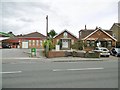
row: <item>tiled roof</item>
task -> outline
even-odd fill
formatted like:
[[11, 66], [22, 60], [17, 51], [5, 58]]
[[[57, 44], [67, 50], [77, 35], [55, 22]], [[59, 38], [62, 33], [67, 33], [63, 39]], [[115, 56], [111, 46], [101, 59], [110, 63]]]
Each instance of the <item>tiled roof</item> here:
[[[93, 31], [95, 32], [90, 33], [89, 35], [82, 39], [83, 40], [87, 39], [89, 37], [93, 34], [97, 32], [99, 30], [100, 30], [111, 38], [116, 41], [118, 41], [114, 38], [108, 33], [104, 30], [100, 28], [97, 29]], [[108, 30], [107, 29], [107, 31], [108, 31]]]
[[116, 26], [120, 27], [120, 23], [115, 23]]
[[[81, 34], [80, 39], [84, 38], [96, 30], [97, 29], [81, 29], [83, 30], [78, 31], [82, 33], [82, 36]], [[109, 34], [112, 35], [112, 31], [110, 30], [103, 30], [105, 31]]]
[[55, 38], [61, 34], [65, 32], [69, 33], [70, 34], [74, 37], [77, 38], [77, 36], [76, 36], [70, 32], [66, 29], [64, 30], [55, 36], [53, 37]]
[[46, 36], [38, 32], [34, 32], [24, 35], [18, 37], [33, 37], [31, 38], [36, 37], [46, 38]]

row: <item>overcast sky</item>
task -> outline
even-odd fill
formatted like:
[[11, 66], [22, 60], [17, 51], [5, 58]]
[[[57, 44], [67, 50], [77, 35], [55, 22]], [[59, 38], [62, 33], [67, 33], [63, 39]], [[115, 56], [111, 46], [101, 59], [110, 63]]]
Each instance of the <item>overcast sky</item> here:
[[0, 16], [2, 16], [2, 30], [3, 32], [7, 32], [11, 31], [15, 34], [17, 35], [20, 34], [25, 34], [37, 31], [45, 35], [46, 33], [46, 15], [48, 15], [49, 21], [49, 28], [48, 26], [49, 32], [52, 28], [53, 29], [58, 33], [59, 33], [65, 29], [69, 30], [69, 31], [77, 36], [78, 36], [78, 32], [80, 29], [84, 29], [85, 25], [87, 25], [87, 28], [90, 29], [95, 29], [96, 26], [100, 27], [104, 29], [110, 29], [113, 24], [113, 23], [118, 22], [118, 1], [120, 0], [2, 0], [2, 8], [1, 6], [2, 13], [0, 13]]

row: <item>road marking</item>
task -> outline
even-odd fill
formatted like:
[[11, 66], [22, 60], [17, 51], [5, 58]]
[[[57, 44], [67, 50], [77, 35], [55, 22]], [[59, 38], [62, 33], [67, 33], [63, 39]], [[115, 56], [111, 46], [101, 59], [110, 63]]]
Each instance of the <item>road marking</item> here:
[[17, 73], [21, 73], [23, 71], [13, 71], [9, 72], [0, 72], [0, 73], [5, 74], [10, 74]]
[[101, 67], [99, 68], [85, 68], [73, 69], [53, 69], [54, 72], [59, 71], [77, 71], [90, 70], [98, 70], [105, 69]]
[[14, 63], [9, 63], [12, 64], [33, 64], [37, 62], [12, 62]]

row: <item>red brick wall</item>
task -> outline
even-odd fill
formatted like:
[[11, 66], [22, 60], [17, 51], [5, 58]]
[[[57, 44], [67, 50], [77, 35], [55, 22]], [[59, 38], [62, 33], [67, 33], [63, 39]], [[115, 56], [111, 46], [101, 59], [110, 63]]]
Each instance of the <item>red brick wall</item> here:
[[64, 57], [65, 55], [64, 51], [49, 51], [48, 54], [48, 58], [60, 57]]

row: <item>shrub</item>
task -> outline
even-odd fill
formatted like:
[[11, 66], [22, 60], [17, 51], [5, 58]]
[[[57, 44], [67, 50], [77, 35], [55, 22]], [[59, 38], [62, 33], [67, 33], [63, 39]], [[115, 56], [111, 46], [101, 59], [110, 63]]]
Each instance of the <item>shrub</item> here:
[[116, 48], [120, 48], [120, 42], [116, 42]]
[[47, 40], [43, 43], [44, 50], [45, 49], [46, 49], [47, 44], [48, 46], [50, 51], [51, 50], [55, 47], [54, 46], [51, 40], [49, 39]]
[[60, 50], [62, 47], [62, 41], [60, 39], [57, 44], [58, 45], [60, 45]]
[[86, 47], [86, 45], [82, 40], [78, 40], [75, 44], [72, 45], [72, 48], [78, 50], [83, 50], [83, 47]]

